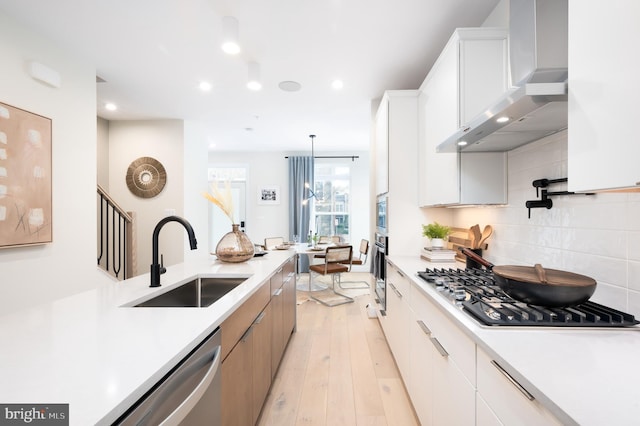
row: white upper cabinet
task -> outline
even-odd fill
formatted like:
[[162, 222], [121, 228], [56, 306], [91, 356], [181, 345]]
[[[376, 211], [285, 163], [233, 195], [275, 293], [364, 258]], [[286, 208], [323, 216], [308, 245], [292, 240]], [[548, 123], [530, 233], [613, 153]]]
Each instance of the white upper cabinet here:
[[640, 145], [637, 141], [635, 125], [638, 113], [637, 100], [640, 89], [638, 74], [640, 63], [637, 43], [640, 38], [640, 2], [633, 0], [612, 0], [604, 2], [597, 0], [569, 0], [569, 54], [568, 145], [568, 189], [572, 191], [591, 191], [622, 188], [640, 188], [640, 169], [637, 162], [640, 157]]
[[506, 204], [506, 155], [502, 153], [438, 153], [435, 148], [507, 91], [509, 83], [507, 53], [507, 30], [494, 28], [463, 28], [455, 31], [420, 88], [419, 111], [420, 206], [433, 206], [469, 204]]
[[389, 189], [389, 162], [388, 154], [389, 146], [389, 101], [387, 96], [384, 96], [377, 111], [375, 121], [375, 162], [376, 166], [375, 181], [376, 195], [387, 193]]

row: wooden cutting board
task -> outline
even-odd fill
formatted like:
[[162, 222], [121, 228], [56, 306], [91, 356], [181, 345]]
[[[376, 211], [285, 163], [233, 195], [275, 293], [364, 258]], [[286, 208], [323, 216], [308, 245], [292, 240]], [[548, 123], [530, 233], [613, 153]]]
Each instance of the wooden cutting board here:
[[[451, 227], [451, 231], [448, 240], [448, 248], [456, 251], [456, 260], [466, 263], [467, 257], [458, 250], [459, 247], [464, 247], [471, 248], [471, 241], [469, 238], [469, 229], [463, 228]], [[480, 248], [485, 250], [489, 247], [485, 242]]]

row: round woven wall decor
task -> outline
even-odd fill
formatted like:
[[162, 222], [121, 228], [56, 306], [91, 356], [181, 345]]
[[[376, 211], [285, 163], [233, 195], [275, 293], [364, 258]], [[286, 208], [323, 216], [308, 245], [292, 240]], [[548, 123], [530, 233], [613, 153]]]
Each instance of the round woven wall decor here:
[[140, 157], [132, 162], [128, 168], [126, 176], [126, 183], [130, 191], [135, 195], [142, 198], [152, 198], [159, 194], [163, 189], [166, 183], [166, 172], [162, 164], [154, 158], [148, 157]]

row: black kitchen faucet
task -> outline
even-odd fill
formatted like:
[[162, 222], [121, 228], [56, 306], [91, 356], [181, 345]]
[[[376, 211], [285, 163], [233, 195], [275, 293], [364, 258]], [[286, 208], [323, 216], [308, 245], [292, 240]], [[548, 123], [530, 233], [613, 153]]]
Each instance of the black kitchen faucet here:
[[166, 268], [163, 266], [163, 262], [158, 263], [158, 243], [160, 230], [166, 223], [174, 221], [182, 224], [188, 233], [191, 251], [197, 249], [197, 243], [194, 231], [189, 222], [182, 218], [177, 216], [167, 216], [158, 222], [154, 229], [152, 239], [152, 259], [153, 263], [151, 265], [151, 280], [150, 287], [156, 287], [160, 286], [160, 275], [166, 272]]

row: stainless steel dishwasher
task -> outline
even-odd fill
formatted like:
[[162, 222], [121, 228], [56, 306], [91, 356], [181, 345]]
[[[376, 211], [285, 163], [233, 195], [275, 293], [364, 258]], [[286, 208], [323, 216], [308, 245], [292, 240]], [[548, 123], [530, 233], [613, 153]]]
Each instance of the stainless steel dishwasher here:
[[216, 426], [221, 424], [220, 407], [221, 377], [220, 373], [221, 355], [221, 333], [219, 327], [201, 343], [114, 424], [119, 425], [145, 425], [154, 426], [158, 425], [169, 426], [175, 425], [190, 426], [210, 425]]

